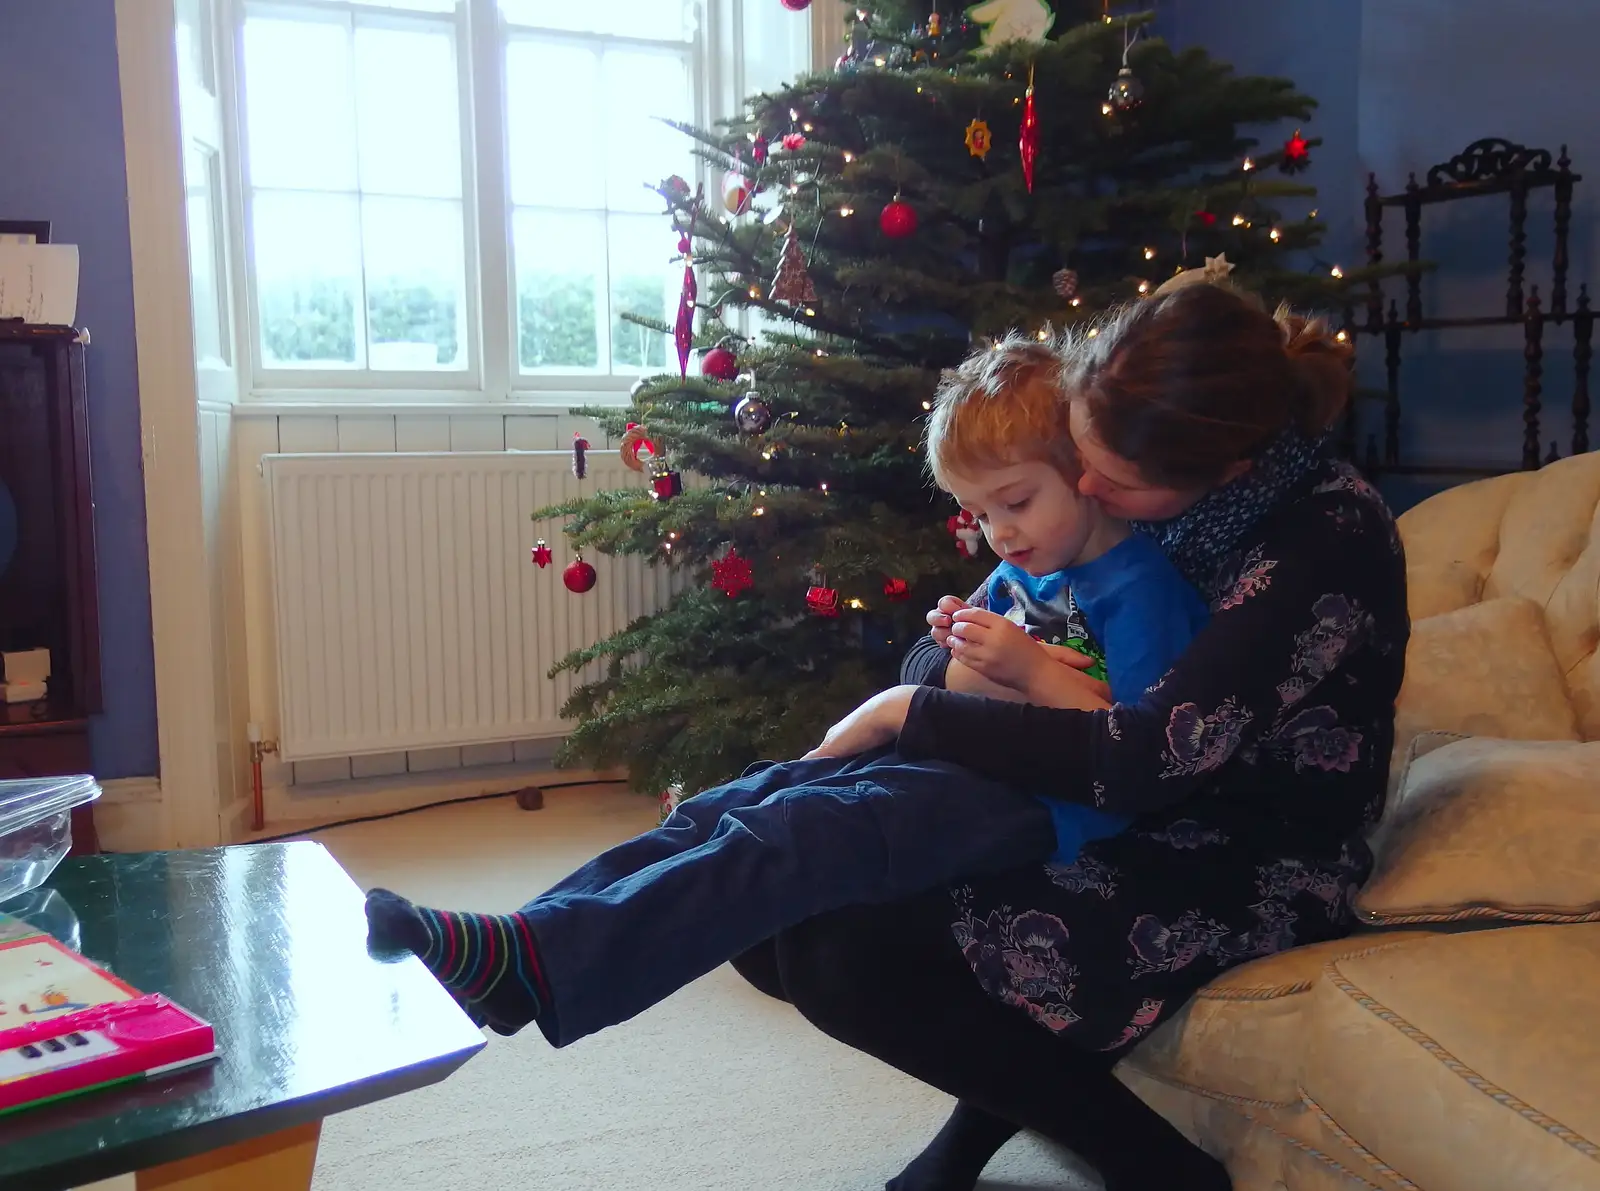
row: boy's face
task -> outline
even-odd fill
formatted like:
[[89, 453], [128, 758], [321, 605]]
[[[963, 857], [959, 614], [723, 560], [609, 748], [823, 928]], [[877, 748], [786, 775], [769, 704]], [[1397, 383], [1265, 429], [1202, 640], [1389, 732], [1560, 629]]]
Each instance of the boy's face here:
[[975, 516], [995, 554], [1032, 575], [1047, 575], [1074, 563], [1083, 551], [1094, 528], [1097, 511], [1092, 502], [1080, 497], [1075, 487], [1056, 467], [1044, 461], [1025, 461], [997, 468], [979, 468], [964, 472], [945, 470], [948, 489], [960, 505]]

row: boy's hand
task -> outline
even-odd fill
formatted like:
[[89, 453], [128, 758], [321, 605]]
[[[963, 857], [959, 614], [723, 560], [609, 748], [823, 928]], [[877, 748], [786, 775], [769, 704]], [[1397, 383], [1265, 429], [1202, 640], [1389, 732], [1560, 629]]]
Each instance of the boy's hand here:
[[952, 595], [946, 595], [939, 600], [936, 608], [927, 613], [926, 620], [930, 627], [930, 635], [937, 645], [948, 648], [954, 613], [971, 606], [967, 601]]
[[984, 609], [966, 607], [952, 613], [949, 644], [954, 658], [991, 681], [1021, 692], [1029, 691], [1042, 669], [1056, 665], [1041, 648], [1039, 643], [1020, 626], [998, 614]]

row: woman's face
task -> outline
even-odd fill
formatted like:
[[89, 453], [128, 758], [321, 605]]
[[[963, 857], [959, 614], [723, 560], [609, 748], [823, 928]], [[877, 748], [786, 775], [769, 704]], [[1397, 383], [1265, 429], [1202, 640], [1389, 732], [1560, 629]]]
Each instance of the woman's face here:
[[[1142, 478], [1135, 464], [1114, 453], [1100, 441], [1093, 428], [1086, 400], [1076, 399], [1070, 405], [1070, 429], [1084, 470], [1078, 486], [1081, 494], [1096, 500], [1107, 513], [1124, 520], [1165, 521], [1183, 513], [1206, 493], [1206, 487], [1175, 488], [1152, 485]], [[1248, 465], [1236, 465], [1241, 472]]]

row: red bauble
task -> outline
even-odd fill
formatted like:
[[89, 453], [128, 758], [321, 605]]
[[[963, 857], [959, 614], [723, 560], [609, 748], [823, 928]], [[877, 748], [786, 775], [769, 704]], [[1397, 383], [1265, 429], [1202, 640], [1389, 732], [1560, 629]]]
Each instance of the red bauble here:
[[880, 227], [885, 236], [896, 239], [909, 237], [917, 231], [918, 219], [916, 210], [897, 196], [882, 211], [880, 217]]
[[581, 555], [565, 569], [563, 575], [564, 585], [572, 592], [582, 594], [592, 590], [597, 581], [597, 573], [594, 567], [582, 559]]
[[779, 0], [784, 8], [792, 12], [800, 12], [806, 10], [809, 6], [812, 0]]
[[820, 586], [814, 586], [807, 589], [806, 602], [812, 614], [826, 618], [837, 618], [840, 614], [840, 598], [838, 590]]
[[806, 143], [806, 137], [800, 133], [788, 133], [781, 138], [781, 147], [787, 152], [795, 152], [803, 148]]
[[543, 538], [537, 540], [531, 552], [531, 558], [533, 563], [542, 569], [550, 565], [552, 558], [552, 552]]
[[1217, 220], [1217, 216], [1213, 212], [1206, 210], [1199, 210], [1194, 213], [1194, 218], [1202, 225], [1208, 227], [1214, 226]]
[[749, 560], [739, 555], [736, 550], [731, 550], [723, 558], [713, 561], [711, 565], [713, 574], [711, 585], [726, 594], [730, 599], [753, 586], [753, 569]]
[[720, 346], [712, 349], [703, 356], [701, 364], [702, 375], [726, 382], [732, 382], [738, 374], [737, 358], [732, 350]]
[[906, 580], [896, 577], [887, 579], [883, 586], [883, 591], [886, 598], [893, 602], [904, 602], [910, 598], [910, 587]]

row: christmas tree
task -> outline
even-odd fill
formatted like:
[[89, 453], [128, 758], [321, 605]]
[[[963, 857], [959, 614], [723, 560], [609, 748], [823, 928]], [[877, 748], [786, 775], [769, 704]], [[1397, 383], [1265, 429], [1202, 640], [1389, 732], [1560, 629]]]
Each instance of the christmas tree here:
[[652, 792], [680, 782], [690, 792], [738, 774], [752, 760], [798, 757], [847, 709], [895, 680], [899, 660], [939, 595], [971, 592], [994, 562], [954, 520], [955, 506], [926, 480], [918, 442], [939, 371], [1011, 327], [1044, 335], [1148, 292], [1174, 273], [1225, 256], [1246, 286], [1302, 305], [1338, 307], [1342, 281], [1304, 262], [1323, 231], [1313, 212], [1285, 220], [1274, 204], [1312, 192], [1289, 179], [1317, 143], [1296, 133], [1282, 148], [1260, 154], [1247, 126], [1308, 119], [1315, 104], [1285, 79], [1239, 77], [1198, 49], [1176, 52], [1150, 34], [1150, 15], [1109, 13], [1099, 0], [989, 0], [964, 15], [928, 1], [867, 0], [846, 10], [849, 48], [833, 70], [748, 100], [742, 118], [713, 130], [691, 129], [709, 184], [667, 178], [659, 186], [685, 266], [684, 299], [676, 325], [654, 325], [676, 341], [683, 367], [638, 383], [629, 410], [587, 410], [614, 436], [634, 424], [627, 450], [648, 439], [653, 489], [607, 492], [536, 514], [562, 516], [575, 546], [647, 557], [689, 573], [668, 607], [565, 659], [556, 670], [598, 669], [563, 709], [576, 722], [562, 760], [628, 767], [634, 786]]

